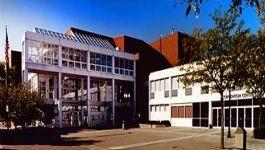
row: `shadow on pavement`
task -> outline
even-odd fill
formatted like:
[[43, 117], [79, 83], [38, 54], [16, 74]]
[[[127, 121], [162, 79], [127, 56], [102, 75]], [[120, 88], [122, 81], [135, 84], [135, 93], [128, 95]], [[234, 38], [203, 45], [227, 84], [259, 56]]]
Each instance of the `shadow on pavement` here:
[[[30, 128], [24, 129], [4, 130], [0, 130], [0, 143], [4, 145], [36, 145], [34, 144], [43, 145], [66, 146], [90, 145], [101, 141], [95, 140], [86, 140], [78, 138], [73, 138], [61, 137], [62, 132], [66, 134], [70, 132], [62, 131], [60, 129], [52, 128], [45, 128], [41, 127], [43, 128]], [[74, 129], [76, 130], [71, 130], [71, 132], [77, 132], [80, 130]]]

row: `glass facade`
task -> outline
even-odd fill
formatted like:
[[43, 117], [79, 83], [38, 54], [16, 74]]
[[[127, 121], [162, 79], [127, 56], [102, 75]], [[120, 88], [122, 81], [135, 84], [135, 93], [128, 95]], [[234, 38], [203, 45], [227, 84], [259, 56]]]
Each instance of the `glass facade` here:
[[112, 56], [102, 54], [91, 52], [90, 53], [90, 70], [105, 72], [112, 73]]
[[128, 75], [133, 76], [134, 65], [132, 60], [127, 59], [123, 58], [115, 57], [115, 74]]
[[107, 101], [112, 101], [113, 97], [112, 99], [112, 82], [108, 80], [103, 80], [104, 79], [100, 80], [91, 80], [90, 84], [91, 100], [92, 101], [102, 101], [100, 102]]
[[[89, 52], [90, 54], [90, 58], [87, 58], [87, 51], [71, 48], [62, 46], [61, 56], [62, 60], [61, 59], [62, 67], [64, 67], [87, 70], [88, 69], [88, 65], [90, 66], [90, 70], [94, 71], [110, 73], [113, 73], [113, 59], [112, 59], [114, 56], [97, 53], [93, 52]], [[28, 61], [36, 63], [53, 65], [58, 66], [59, 52], [59, 45], [54, 45], [52, 44], [28, 40]], [[133, 60], [131, 60], [123, 58], [115, 57], [115, 74], [119, 74], [124, 75], [133, 76], [134, 69], [134, 65]]]
[[47, 43], [40, 42], [34, 41], [28, 41], [28, 61], [31, 62], [44, 64], [53, 65], [58, 65], [58, 46], [56, 45], [51, 44]]
[[62, 66], [65, 67], [75, 68], [82, 69], [87, 69], [87, 52], [85, 51], [80, 50], [76, 49], [69, 48], [65, 47], [62, 47]]

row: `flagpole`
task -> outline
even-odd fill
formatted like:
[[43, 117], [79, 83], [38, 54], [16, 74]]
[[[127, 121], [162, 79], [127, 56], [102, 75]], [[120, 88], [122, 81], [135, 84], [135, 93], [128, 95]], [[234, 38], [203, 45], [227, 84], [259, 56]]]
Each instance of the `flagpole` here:
[[9, 43], [7, 29], [7, 25], [5, 25], [6, 34], [5, 49], [5, 55], [6, 67], [5, 82], [6, 98], [6, 115], [7, 115], [6, 117], [7, 129], [9, 129], [9, 104], [8, 106], [9, 100], [9, 96], [8, 81], [9, 65]]

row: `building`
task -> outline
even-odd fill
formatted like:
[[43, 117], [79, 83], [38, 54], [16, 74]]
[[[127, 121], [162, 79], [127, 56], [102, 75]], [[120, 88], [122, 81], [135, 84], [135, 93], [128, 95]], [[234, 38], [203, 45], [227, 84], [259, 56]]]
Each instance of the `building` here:
[[148, 86], [148, 82], [149, 74], [152, 72], [168, 68], [183, 63], [184, 53], [182, 43], [184, 39], [190, 37], [183, 33], [177, 31], [177, 32], [172, 31], [172, 33], [164, 37], [160, 37], [159, 39], [155, 41], [150, 44], [145, 42], [142, 40], [132, 37], [124, 35], [120, 36], [114, 38], [114, 42], [117, 48], [121, 51], [127, 52], [135, 54], [138, 54], [139, 58], [136, 63], [136, 108], [137, 114], [140, 114], [140, 122], [144, 122], [148, 121], [148, 91], [149, 87]]
[[21, 67], [21, 62], [22, 64], [21, 60], [22, 56], [21, 58], [21, 52], [17, 51], [11, 50], [11, 54], [9, 58], [9, 62], [11, 67], [14, 68], [14, 74], [13, 74], [14, 76], [12, 78], [12, 83], [16, 84], [16, 85], [21, 83], [21, 78], [22, 80], [21, 74], [22, 76], [21, 70], [22, 72]]
[[168, 60], [160, 53], [147, 43], [142, 40], [124, 35], [123, 36], [119, 36], [114, 38], [114, 42], [115, 42], [117, 48], [121, 51], [136, 54], [140, 57], [139, 58], [136, 62], [136, 111], [140, 118], [140, 122], [144, 122], [148, 121], [148, 78], [150, 73], [156, 71], [171, 67], [171, 66]]
[[[172, 126], [191, 127], [208, 127], [210, 124], [214, 127], [221, 127], [220, 109], [221, 111], [220, 95], [208, 85], [197, 83], [192, 86], [186, 86], [178, 79], [186, 73], [180, 69], [183, 66], [178, 66], [151, 73], [149, 77], [150, 92], [149, 99], [149, 121], [169, 121]], [[239, 126], [247, 128], [252, 128], [257, 127], [258, 123], [259, 110], [259, 106], [258, 101], [254, 101], [250, 95], [246, 93], [245, 89], [236, 87], [231, 93], [231, 102], [228, 101], [228, 94], [227, 90], [224, 94], [224, 120], [225, 126], [229, 126], [229, 120], [231, 123], [231, 127], [235, 127]], [[229, 104], [231, 107], [231, 111], [228, 110]]]
[[116, 127], [121, 126], [122, 121], [133, 122], [136, 111], [136, 62], [137, 58], [135, 55], [125, 52], [116, 50], [116, 47], [113, 38], [106, 36], [74, 28], [67, 30], [66, 34], [55, 32], [43, 29], [35, 28], [33, 32], [26, 31], [23, 38], [22, 61], [22, 75], [23, 83], [27, 83], [34, 89], [38, 91], [48, 104], [54, 104], [56, 110], [55, 125], [59, 127], [78, 126], [88, 125], [90, 127]]
[[187, 34], [182, 33], [178, 31], [174, 33], [174, 29], [173, 29], [171, 34], [167, 35], [163, 37], [161, 36], [161, 37], [150, 44], [153, 48], [164, 56], [169, 62], [172, 66], [180, 65], [181, 64], [185, 63], [185, 60], [189, 58], [184, 59], [184, 57], [186, 57], [183, 47], [183, 44], [184, 40], [190, 38]]

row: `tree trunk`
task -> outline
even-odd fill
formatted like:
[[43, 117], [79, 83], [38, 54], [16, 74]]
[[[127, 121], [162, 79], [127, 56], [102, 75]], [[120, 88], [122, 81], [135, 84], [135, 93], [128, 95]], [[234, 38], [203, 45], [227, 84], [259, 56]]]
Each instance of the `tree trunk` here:
[[261, 128], [262, 114], [262, 98], [259, 98], [259, 123], [258, 127]]
[[229, 116], [228, 129], [227, 137], [230, 138], [231, 138], [231, 118], [230, 114], [231, 110], [231, 102], [230, 104], [231, 100], [231, 89], [229, 89], [229, 110], [228, 108], [229, 112]]
[[221, 99], [221, 148], [224, 149], [224, 114], [223, 116], [224, 112], [223, 114], [224, 107], [223, 92], [220, 93]]

